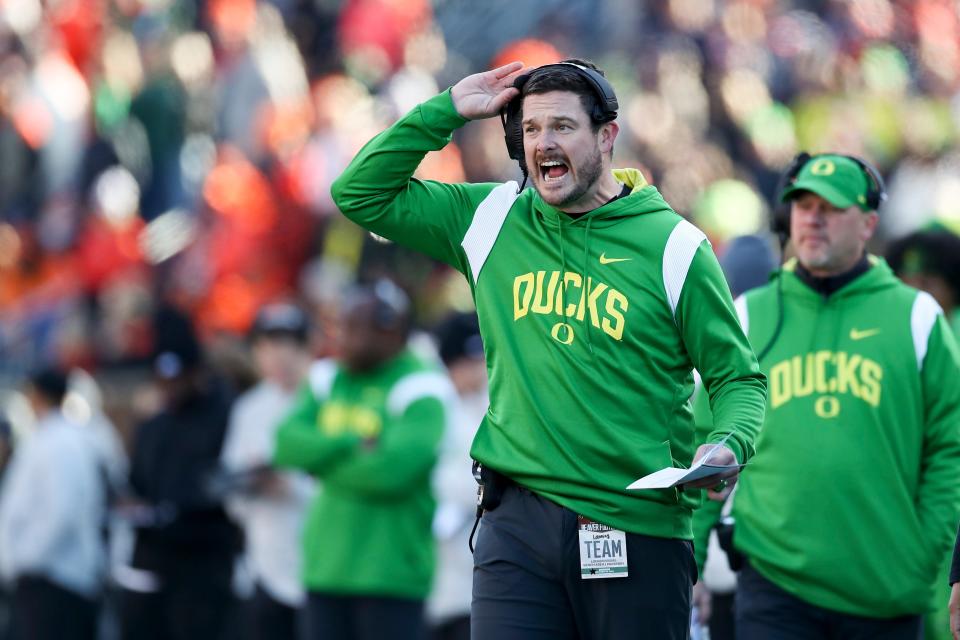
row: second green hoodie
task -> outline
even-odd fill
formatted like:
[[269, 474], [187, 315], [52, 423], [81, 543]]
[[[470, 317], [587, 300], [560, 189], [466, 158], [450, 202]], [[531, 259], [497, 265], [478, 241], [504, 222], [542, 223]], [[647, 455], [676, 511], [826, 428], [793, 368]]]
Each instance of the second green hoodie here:
[[934, 299], [899, 282], [882, 260], [873, 257], [871, 269], [825, 299], [801, 281], [788, 264], [773, 283], [745, 294], [736, 301], [751, 341], [760, 350], [770, 342], [782, 314], [782, 329], [760, 366], [768, 373], [770, 389], [767, 417], [757, 444], [757, 454], [742, 476], [734, 498], [735, 542], [756, 570], [783, 589], [816, 606], [861, 616], [886, 617], [920, 613], [930, 607], [939, 570], [946, 560], [960, 510], [960, 374], [956, 343]]
[[535, 492], [582, 515], [626, 531], [662, 537], [691, 538], [691, 511], [699, 502], [699, 492], [681, 492], [674, 489], [637, 492], [625, 490], [633, 480], [666, 466], [690, 465], [696, 446], [690, 402], [693, 366], [700, 371], [710, 395], [716, 426], [708, 439], [715, 442], [730, 434], [728, 444], [742, 462], [750, 457], [765, 405], [765, 381], [738, 323], [721, 271], [705, 235], [672, 211], [657, 191], [634, 169], [613, 172], [633, 192], [575, 219], [545, 203], [532, 188], [519, 193], [516, 184], [448, 184], [411, 178], [426, 152], [441, 149], [466, 121], [456, 113], [448, 90], [420, 105], [366, 145], [332, 187], [334, 200], [347, 217], [376, 233], [454, 266], [469, 279], [478, 312], [488, 365], [491, 404], [472, 447], [471, 456]]

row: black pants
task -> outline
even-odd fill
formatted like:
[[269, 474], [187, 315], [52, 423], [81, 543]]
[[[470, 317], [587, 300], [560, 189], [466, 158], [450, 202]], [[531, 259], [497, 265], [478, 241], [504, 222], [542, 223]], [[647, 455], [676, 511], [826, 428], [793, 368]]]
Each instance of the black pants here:
[[646, 638], [661, 640], [687, 639], [689, 634], [692, 587], [696, 572], [691, 543], [686, 541], [627, 534], [628, 578], [582, 580], [580, 571], [577, 514], [526, 490], [511, 485], [505, 492], [500, 506], [484, 515], [476, 543], [471, 620], [473, 640], [620, 640]]
[[182, 571], [162, 577], [163, 585], [157, 593], [122, 592], [120, 605], [121, 633], [122, 640], [223, 640], [227, 634], [228, 617], [235, 612], [235, 602], [230, 578], [233, 567], [198, 566], [196, 571]]
[[733, 593], [721, 593], [713, 594], [712, 598], [711, 615], [708, 625], [710, 633], [710, 640], [734, 640], [735, 636], [734, 613], [734, 605], [735, 597]]
[[855, 616], [817, 607], [793, 596], [768, 580], [747, 564], [738, 574], [738, 588], [736, 596], [736, 638], [740, 640], [916, 640], [922, 639], [922, 620], [920, 616], [908, 616], [886, 619]]
[[258, 584], [254, 593], [247, 605], [248, 619], [249, 625], [246, 636], [250, 640], [296, 640], [299, 636], [299, 610], [276, 600]]
[[98, 611], [96, 602], [61, 587], [44, 578], [36, 576], [25, 576], [18, 579], [13, 593], [12, 640], [92, 640], [96, 639], [97, 615]]
[[453, 618], [431, 628], [429, 634], [429, 640], [471, 640], [469, 615]]
[[425, 633], [422, 600], [388, 597], [358, 596], [343, 596], [309, 592], [303, 618], [304, 640], [423, 640]]

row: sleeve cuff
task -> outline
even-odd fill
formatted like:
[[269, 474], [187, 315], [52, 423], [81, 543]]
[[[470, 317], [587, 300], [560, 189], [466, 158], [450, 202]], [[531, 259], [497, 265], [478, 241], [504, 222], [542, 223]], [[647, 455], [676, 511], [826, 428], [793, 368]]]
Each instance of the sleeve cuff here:
[[448, 89], [419, 105], [424, 123], [431, 129], [448, 134], [470, 121], [457, 113], [452, 100], [451, 89]]
[[733, 452], [738, 464], [744, 464], [745, 460], [745, 456], [743, 448], [737, 438], [735, 433], [715, 433], [710, 435], [707, 441], [708, 444], [718, 444], [726, 438], [726, 441], [722, 443]]

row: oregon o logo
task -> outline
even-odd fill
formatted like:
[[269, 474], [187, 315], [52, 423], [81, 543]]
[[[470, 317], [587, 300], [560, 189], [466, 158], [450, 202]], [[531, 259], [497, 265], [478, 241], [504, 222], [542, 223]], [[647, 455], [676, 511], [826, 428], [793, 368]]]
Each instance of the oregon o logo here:
[[835, 171], [835, 166], [832, 160], [822, 158], [814, 161], [810, 169], [810, 174], [821, 176], [827, 176], [832, 175]]
[[840, 411], [840, 404], [838, 399], [834, 396], [821, 396], [816, 400], [815, 407], [815, 412], [819, 417], [828, 419], [836, 417]]
[[573, 328], [567, 323], [560, 322], [560, 323], [555, 324], [551, 331], [551, 335], [554, 339], [562, 344], [567, 345], [571, 344], [574, 340], [574, 335]]

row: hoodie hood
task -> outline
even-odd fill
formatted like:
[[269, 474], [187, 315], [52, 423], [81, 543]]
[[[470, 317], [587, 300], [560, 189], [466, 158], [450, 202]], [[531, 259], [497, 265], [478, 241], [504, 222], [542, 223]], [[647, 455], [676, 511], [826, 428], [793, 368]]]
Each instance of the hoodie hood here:
[[[843, 299], [867, 294], [896, 286], [900, 282], [893, 273], [883, 258], [868, 253], [867, 258], [871, 267], [864, 273], [836, 291], [829, 297], [833, 299]], [[786, 262], [781, 270], [773, 273], [771, 277], [771, 283], [780, 277], [784, 278], [785, 291], [820, 299], [821, 295], [802, 282], [796, 274], [798, 262], [796, 258], [792, 258]]]
[[535, 209], [545, 223], [552, 226], [584, 224], [589, 219], [593, 228], [603, 228], [612, 225], [625, 218], [660, 211], [668, 211], [672, 210], [655, 187], [648, 183], [639, 170], [631, 168], [611, 170], [618, 183], [631, 188], [629, 196], [619, 198], [575, 218], [543, 201], [538, 192], [532, 188]]

